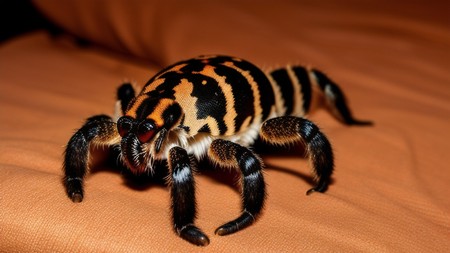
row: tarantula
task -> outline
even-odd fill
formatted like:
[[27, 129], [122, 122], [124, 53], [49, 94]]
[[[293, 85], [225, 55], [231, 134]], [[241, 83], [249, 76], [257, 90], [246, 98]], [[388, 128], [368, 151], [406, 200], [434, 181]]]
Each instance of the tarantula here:
[[216, 164], [238, 170], [241, 176], [242, 188], [242, 212], [237, 218], [220, 226], [215, 232], [219, 235], [231, 234], [252, 224], [258, 217], [264, 205], [266, 188], [262, 171], [264, 165], [258, 155], [248, 148], [258, 137], [271, 144], [303, 143], [310, 158], [317, 184], [306, 193], [326, 191], [333, 171], [333, 152], [328, 140], [315, 124], [303, 117], [309, 112], [314, 85], [323, 93], [334, 115], [347, 125], [367, 125], [371, 122], [355, 120], [347, 106], [343, 94], [336, 84], [320, 71], [299, 66], [290, 66], [265, 72], [245, 60], [226, 56], [204, 56], [179, 62], [162, 70], [149, 80], [138, 94], [130, 84], [123, 84], [118, 90], [118, 98], [121, 109], [116, 119], [103, 115], [93, 116], [71, 137], [66, 148], [64, 164], [64, 181], [67, 193], [73, 202], [80, 202], [84, 198], [83, 183], [88, 168], [89, 148], [93, 143], [120, 148], [120, 159], [131, 172], [138, 174], [153, 172], [155, 162], [165, 161], [169, 171], [168, 184], [170, 188], [173, 227], [179, 236], [194, 244], [204, 246], [210, 244], [207, 235], [194, 224], [196, 210], [193, 160], [207, 157]]

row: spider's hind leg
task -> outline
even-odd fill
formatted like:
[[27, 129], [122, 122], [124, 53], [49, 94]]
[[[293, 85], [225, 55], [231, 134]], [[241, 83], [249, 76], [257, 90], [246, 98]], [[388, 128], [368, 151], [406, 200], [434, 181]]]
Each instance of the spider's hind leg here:
[[258, 156], [248, 149], [233, 142], [219, 139], [212, 141], [209, 151], [209, 157], [220, 165], [237, 169], [239, 169], [241, 173], [242, 191], [242, 212], [239, 217], [223, 225], [216, 229], [215, 233], [219, 235], [227, 235], [238, 231], [252, 224], [260, 213], [263, 207], [266, 195], [265, 190], [265, 184], [262, 171], [262, 163]]
[[344, 94], [337, 84], [335, 83], [321, 71], [312, 68], [311, 72], [318, 85], [324, 94], [326, 100], [334, 116], [336, 117], [344, 123], [348, 125], [370, 125], [374, 124], [370, 121], [360, 120], [354, 118], [349, 108]]
[[298, 142], [302, 142], [305, 144], [307, 152], [311, 161], [313, 172], [317, 183], [314, 187], [307, 191], [308, 195], [313, 192], [324, 192], [327, 190], [333, 170], [334, 164], [332, 148], [328, 140], [315, 124], [308, 120], [302, 118], [291, 116], [285, 116], [281, 117], [270, 119], [263, 123], [260, 133], [262, 139], [268, 143], [282, 145]]

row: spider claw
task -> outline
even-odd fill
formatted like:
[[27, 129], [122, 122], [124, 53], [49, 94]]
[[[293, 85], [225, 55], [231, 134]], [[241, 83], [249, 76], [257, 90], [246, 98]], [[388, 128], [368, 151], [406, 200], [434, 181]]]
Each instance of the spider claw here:
[[209, 245], [209, 238], [198, 228], [192, 225], [189, 225], [185, 227], [179, 232], [179, 236], [189, 242], [198, 246], [205, 246]]
[[222, 236], [234, 233], [251, 225], [255, 220], [254, 216], [247, 211], [244, 211], [241, 215], [240, 217], [221, 226], [215, 230], [215, 234]]
[[314, 189], [316, 188], [313, 188], [309, 189], [306, 193], [306, 195], [310, 195], [318, 190]]
[[229, 223], [225, 224], [215, 230], [215, 234], [222, 236], [232, 233], [231, 231], [236, 230], [234, 229], [235, 225], [236, 224], [232, 224]]
[[83, 195], [82, 194], [78, 192], [79, 193], [72, 193], [71, 197], [70, 197], [73, 202], [76, 203], [82, 202], [83, 199]]
[[67, 192], [67, 193], [69, 197], [74, 203], [78, 203], [82, 201], [83, 199], [83, 191], [82, 180], [79, 178], [67, 178], [65, 181]]
[[231, 234], [238, 231], [239, 229], [239, 228], [238, 224], [230, 222], [230, 223], [225, 224], [216, 229], [215, 232], [216, 235], [223, 236]]
[[317, 192], [324, 193], [328, 188], [328, 183], [327, 181], [323, 181], [321, 182], [320, 182], [314, 187], [310, 189], [306, 192], [306, 195], [310, 195], [315, 192]]

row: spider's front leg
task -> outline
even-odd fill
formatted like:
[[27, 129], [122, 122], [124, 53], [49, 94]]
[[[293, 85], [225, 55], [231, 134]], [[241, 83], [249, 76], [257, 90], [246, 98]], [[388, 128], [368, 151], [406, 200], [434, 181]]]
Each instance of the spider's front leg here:
[[215, 162], [223, 166], [239, 169], [241, 173], [242, 189], [242, 212], [239, 217], [223, 225], [216, 229], [215, 233], [219, 235], [227, 235], [238, 231], [251, 225], [255, 220], [263, 208], [266, 195], [265, 190], [265, 184], [262, 171], [262, 163], [259, 157], [250, 150], [233, 142], [219, 139], [212, 141], [209, 151], [209, 157]]
[[[117, 131], [116, 123], [108, 115], [97, 115], [87, 119], [85, 123], [71, 138], [66, 147], [63, 168], [65, 173], [64, 182], [67, 194], [73, 202], [81, 202], [84, 196], [83, 183], [85, 177], [88, 170], [88, 162], [91, 143], [108, 146], [118, 144], [120, 140], [120, 136]], [[117, 93], [118, 102], [120, 106], [118, 113], [122, 115], [124, 114], [130, 102], [135, 96], [136, 92], [130, 83], [124, 83], [118, 88]]]
[[120, 137], [117, 131], [116, 124], [109, 116], [103, 115], [98, 115], [88, 118], [84, 125], [71, 137], [66, 147], [63, 167], [65, 175], [64, 180], [66, 191], [70, 199], [74, 202], [81, 202], [84, 196], [83, 183], [85, 177], [88, 170], [88, 162], [90, 150], [89, 150], [92, 143], [100, 145], [113, 145], [119, 143]]
[[172, 215], [174, 227], [179, 236], [188, 241], [196, 245], [205, 246], [209, 244], [209, 238], [198, 228], [194, 225], [194, 221], [196, 214], [195, 185], [190, 157], [184, 149], [179, 147], [175, 147], [169, 150], [169, 159], [170, 179], [169, 181], [172, 206]]
[[331, 146], [328, 140], [315, 124], [308, 120], [302, 118], [291, 116], [284, 116], [268, 120], [262, 125], [260, 134], [263, 140], [273, 144], [284, 145], [297, 142], [302, 142], [306, 145], [306, 149], [311, 161], [315, 178], [317, 182], [316, 186], [307, 191], [308, 195], [313, 192], [324, 192], [327, 190], [334, 165], [333, 154]]

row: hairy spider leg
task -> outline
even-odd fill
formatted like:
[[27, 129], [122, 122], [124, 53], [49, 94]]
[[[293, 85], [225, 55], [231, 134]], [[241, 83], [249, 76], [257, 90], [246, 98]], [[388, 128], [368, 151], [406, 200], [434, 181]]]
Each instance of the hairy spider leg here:
[[328, 105], [333, 115], [341, 121], [347, 125], [359, 125], [361, 126], [370, 125], [374, 124], [370, 121], [360, 120], [354, 118], [349, 108], [344, 94], [337, 84], [335, 83], [321, 71], [314, 69], [310, 72], [312, 72], [321, 91], [323, 92]]
[[313, 192], [324, 192], [327, 190], [334, 165], [333, 160], [333, 153], [330, 143], [326, 137], [315, 124], [308, 120], [302, 118], [291, 116], [284, 116], [267, 120], [261, 127], [260, 135], [263, 140], [269, 143], [279, 145], [284, 145], [298, 142], [302, 142], [306, 146], [306, 150], [311, 162], [312, 169], [317, 183], [314, 187], [307, 191], [307, 195]]
[[227, 235], [238, 231], [247, 227], [253, 223], [263, 208], [266, 195], [265, 186], [262, 170], [262, 162], [259, 157], [247, 148], [227, 140], [217, 139], [212, 142], [209, 151], [209, 157], [215, 162], [222, 166], [238, 169], [241, 173], [242, 193], [241, 191], [242, 203], [242, 214], [237, 218], [224, 224], [216, 229], [215, 233], [219, 235]]
[[[308, 114], [309, 112], [314, 93], [318, 91], [324, 96], [327, 105], [333, 116], [342, 122], [347, 125], [372, 125], [370, 121], [359, 120], [354, 118], [348, 106], [344, 94], [337, 84], [334, 82], [322, 72], [316, 69], [312, 69], [307, 67], [294, 65], [276, 69], [266, 72], [268, 77], [272, 80], [272, 84], [279, 100], [283, 102], [278, 105], [279, 116], [285, 115], [302, 116]], [[313, 84], [319, 89], [313, 89]]]
[[83, 182], [88, 170], [88, 163], [91, 144], [112, 146], [119, 143], [120, 137], [117, 132], [116, 123], [112, 121], [111, 117], [104, 115], [97, 115], [87, 119], [85, 123], [71, 138], [66, 147], [63, 168], [65, 173], [64, 182], [68, 196], [74, 202], [82, 202], [84, 194], [83, 187]]
[[[84, 125], [71, 137], [65, 150], [63, 167], [65, 174], [63, 181], [69, 198], [74, 202], [82, 202], [84, 195], [83, 182], [88, 170], [88, 165], [90, 154], [90, 145], [93, 143], [97, 145], [114, 145], [119, 143], [120, 139], [117, 130], [116, 124], [111, 117], [104, 115], [97, 115], [87, 119]], [[135, 91], [130, 83], [123, 83], [117, 91], [117, 97], [120, 103], [122, 114], [125, 112], [130, 102], [135, 96]]]
[[169, 152], [169, 161], [170, 176], [168, 179], [170, 187], [170, 192], [172, 208], [172, 216], [174, 228], [178, 235], [182, 238], [196, 245], [205, 246], [209, 244], [209, 239], [199, 228], [194, 225], [194, 220], [196, 216], [195, 184], [191, 160], [186, 151], [180, 147], [173, 147]]

